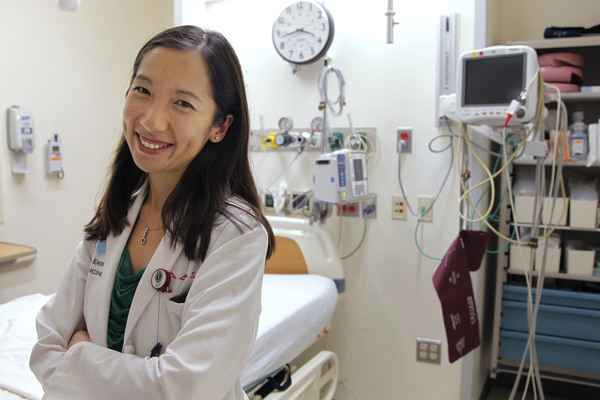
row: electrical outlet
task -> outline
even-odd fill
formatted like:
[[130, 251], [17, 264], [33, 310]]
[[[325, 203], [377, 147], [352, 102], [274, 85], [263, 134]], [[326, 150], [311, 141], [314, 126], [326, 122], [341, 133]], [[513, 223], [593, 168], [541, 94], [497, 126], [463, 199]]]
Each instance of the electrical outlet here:
[[262, 193], [261, 195], [263, 203], [263, 209], [265, 213], [266, 214], [270, 215], [274, 215], [275, 213], [274, 202], [274, 198], [272, 193], [268, 192], [269, 193]]
[[407, 220], [407, 208], [406, 201], [404, 197], [400, 195], [392, 195], [392, 219], [403, 220]]
[[[412, 127], [397, 127], [397, 152], [406, 153], [412, 153]], [[402, 149], [400, 152], [400, 142], [402, 142]]]
[[292, 209], [300, 211], [301, 210], [307, 214], [311, 212], [312, 208], [312, 199], [308, 197], [307, 192], [293, 192], [292, 190], [290, 200]]
[[337, 215], [340, 216], [345, 216], [358, 217], [360, 214], [360, 206], [359, 202], [352, 202], [348, 203], [344, 203], [337, 206]]
[[365, 198], [361, 203], [361, 208], [363, 217], [368, 218], [376, 218], [377, 212], [376, 202], [377, 200], [377, 194], [368, 194]]
[[416, 361], [428, 362], [430, 363], [441, 364], [441, 341], [437, 340], [423, 338], [417, 337], [417, 349], [416, 347], [417, 354]]
[[[433, 222], [433, 208], [432, 203], [433, 205], [434, 198], [430, 196], [419, 196], [418, 199], [418, 213], [424, 215], [421, 215], [421, 222]], [[428, 211], [425, 213], [423, 212]]]

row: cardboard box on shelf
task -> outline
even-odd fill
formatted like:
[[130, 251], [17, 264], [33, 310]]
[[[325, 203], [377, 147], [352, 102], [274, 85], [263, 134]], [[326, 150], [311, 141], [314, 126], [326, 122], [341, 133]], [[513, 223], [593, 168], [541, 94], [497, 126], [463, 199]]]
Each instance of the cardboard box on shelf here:
[[[521, 271], [525, 271], [529, 269], [531, 251], [530, 247], [511, 244], [509, 257], [510, 269]], [[562, 251], [560, 247], [549, 247], [547, 251], [545, 273], [559, 273], [560, 268], [561, 252]], [[535, 253], [534, 267], [533, 271], [540, 271], [543, 259], [543, 254], [544, 250], [543, 246], [543, 242], [541, 242]]]
[[587, 276], [592, 276], [593, 272], [595, 257], [595, 250], [587, 243], [581, 240], [567, 240], [565, 243], [565, 270], [567, 274]]
[[517, 223], [525, 223], [530, 224], [532, 223], [532, 219], [534, 203], [534, 196], [528, 196], [516, 195], [515, 198], [515, 215]]
[[[568, 208], [570, 198], [564, 198], [560, 197], [556, 199], [554, 210], [552, 210], [553, 197], [544, 197], [542, 217], [542, 224], [555, 225], [558, 223], [559, 226], [564, 226], [567, 224]], [[550, 217], [552, 211], [552, 219]]]
[[575, 228], [586, 228], [593, 229], [598, 226], [597, 219], [598, 200], [584, 200], [570, 199], [569, 216], [569, 226]]

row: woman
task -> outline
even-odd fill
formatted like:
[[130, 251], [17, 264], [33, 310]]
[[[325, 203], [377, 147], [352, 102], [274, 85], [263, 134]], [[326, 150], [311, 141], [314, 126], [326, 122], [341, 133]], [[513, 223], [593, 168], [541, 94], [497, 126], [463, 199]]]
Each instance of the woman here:
[[246, 399], [239, 381], [254, 342], [260, 310], [260, 295], [264, 262], [273, 250], [274, 238], [268, 222], [262, 214], [248, 159], [249, 116], [241, 68], [233, 49], [222, 35], [185, 25], [160, 33], [142, 48], [135, 61], [123, 113], [123, 136], [113, 162], [109, 183], [95, 215], [85, 228], [86, 236], [68, 266], [56, 296], [38, 314], [37, 325], [39, 340], [32, 352], [30, 365], [45, 390], [45, 399]]

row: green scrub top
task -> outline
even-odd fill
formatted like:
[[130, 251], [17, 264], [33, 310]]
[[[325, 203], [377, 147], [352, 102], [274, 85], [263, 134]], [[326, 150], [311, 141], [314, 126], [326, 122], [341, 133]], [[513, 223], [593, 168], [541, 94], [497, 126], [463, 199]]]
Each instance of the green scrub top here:
[[135, 274], [133, 274], [130, 256], [126, 246], [120, 260], [111, 296], [110, 308], [108, 321], [107, 338], [108, 348], [121, 352], [122, 351], [125, 329], [129, 311], [139, 282], [144, 272], [144, 268]]

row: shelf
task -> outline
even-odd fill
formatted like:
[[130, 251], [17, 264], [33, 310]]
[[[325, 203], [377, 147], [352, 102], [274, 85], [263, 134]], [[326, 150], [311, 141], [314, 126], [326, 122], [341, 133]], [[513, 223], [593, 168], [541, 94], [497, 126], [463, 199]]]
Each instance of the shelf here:
[[[600, 162], [597, 161], [596, 163], [589, 166], [587, 166], [587, 161], [583, 160], [576, 160], [572, 161], [563, 161], [563, 167], [577, 167], [594, 168], [600, 167]], [[525, 159], [519, 158], [514, 160], [513, 164], [517, 165], [530, 166], [534, 166], [537, 164], [537, 160], [533, 159]], [[552, 166], [554, 161], [550, 159], [546, 159], [543, 164], [546, 166]], [[558, 167], [558, 160], [555, 165]]]
[[[572, 370], [544, 365], [541, 368], [540, 373], [541, 377], [562, 382], [567, 382], [597, 387], [600, 387], [600, 374], [597, 374], [585, 371], [578, 370], [575, 376]], [[500, 360], [498, 367], [497, 372], [504, 372], [514, 374], [516, 374], [519, 370], [520, 363], [512, 360]], [[529, 368], [529, 362], [524, 363], [525, 368]]]
[[565, 93], [561, 94], [562, 100], [573, 101], [596, 101], [600, 100], [600, 93], [596, 92], [573, 92], [569, 93]]
[[27, 256], [35, 255], [38, 251], [34, 248], [29, 246], [0, 242], [0, 268], [7, 267], [11, 265], [19, 258]]
[[[593, 102], [600, 101], [600, 92], [570, 92], [566, 93], [561, 93], [561, 100], [567, 102]], [[554, 101], [558, 101], [558, 95], [550, 93], [549, 95]]]
[[[588, 232], [592, 232], [590, 233], [600, 232], [600, 228], [580, 228], [572, 227], [564, 225], [560, 225], [556, 227], [556, 231], [565, 231]], [[539, 225], [540, 230], [545, 229], [550, 230], [555, 226]], [[523, 223], [521, 222], [517, 224], [520, 227], [531, 227], [531, 223]], [[511, 221], [509, 224], [512, 226], [515, 224]], [[558, 201], [563, 199], [559, 198]]]
[[[560, 273], [550, 273], [548, 272], [544, 274], [545, 278], [549, 278], [569, 280], [579, 281], [594, 282], [600, 282], [600, 276], [578, 275], [569, 274], [558, 272]], [[512, 269], [509, 268], [507, 271], [509, 274], [516, 275], [525, 275], [525, 271]], [[537, 277], [540, 273], [536, 271], [531, 272], [531, 276]]]
[[[544, 53], [552, 49], [563, 49], [566, 51], [571, 51], [580, 47], [579, 53], [584, 52], [588, 56], [593, 58], [596, 54], [589, 52], [595, 49], [580, 49], [583, 48], [600, 47], [600, 35], [585, 36], [568, 38], [561, 38], [537, 40], [525, 41], [509, 41], [508, 44], [513, 45], [524, 45], [529, 46]], [[600, 101], [600, 93], [592, 92], [569, 92], [561, 94], [561, 99], [566, 102], [596, 102]], [[552, 94], [547, 94], [556, 102], [557, 96]], [[594, 66], [587, 66], [592, 69], [589, 72], [594, 70]], [[597, 81], [591, 84], [599, 85]], [[597, 75], [594, 72], [593, 76]]]
[[[520, 45], [532, 47], [540, 55], [558, 52], [573, 52], [584, 58], [585, 64], [582, 71], [585, 78], [583, 86], [600, 86], [600, 35], [587, 35], [578, 37], [509, 41], [506, 45]], [[501, 333], [503, 310], [503, 283], [508, 281], [509, 277], [530, 276], [539, 278], [539, 271], [526, 271], [510, 268], [510, 251], [502, 251], [495, 258], [496, 265], [503, 266], [496, 269], [496, 287], [494, 303], [494, 315], [491, 352], [491, 375], [494, 379], [499, 372], [516, 371], [520, 364], [500, 357]], [[569, 92], [561, 94], [561, 99], [571, 114], [574, 111], [581, 111], [585, 113], [587, 123], [596, 123], [599, 115], [600, 93], [592, 92]], [[547, 365], [540, 365], [540, 374], [551, 379], [562, 380], [582, 384], [600, 385], [598, 378], [599, 374], [593, 374], [573, 369], [551, 367]], [[556, 257], [555, 252], [550, 271], [544, 274], [544, 278], [562, 280], [560, 287], [585, 282], [590, 288], [597, 292], [595, 288], [600, 282], [600, 276], [567, 274], [559, 267], [566, 267]], [[556, 230], [563, 238], [599, 240], [600, 236], [600, 228], [573, 228], [569, 226], [558, 226]], [[568, 175], [598, 176], [600, 161], [593, 164], [588, 168], [586, 159], [575, 161], [562, 161]], [[499, 212], [498, 231], [508, 237], [514, 225], [511, 221], [513, 212], [507, 199], [503, 199]], [[524, 170], [538, 164], [536, 159], [519, 159], [514, 161], [514, 172], [518, 175], [518, 169]], [[558, 95], [546, 89], [545, 102], [548, 109], [556, 108]], [[547, 168], [559, 163], [551, 159], [545, 159], [543, 165]], [[508, 182], [504, 173], [501, 177], [501, 186]], [[554, 227], [543, 224], [540, 229], [550, 229]], [[531, 226], [531, 224], [518, 223], [519, 226]], [[556, 260], [559, 264], [556, 269]]]
[[536, 49], [570, 48], [575, 47], [581, 47], [600, 46], [600, 35], [594, 35], [592, 36], [585, 36], [566, 38], [560, 38], [525, 41], [510, 41], [506, 44], [513, 45], [526, 45]]

